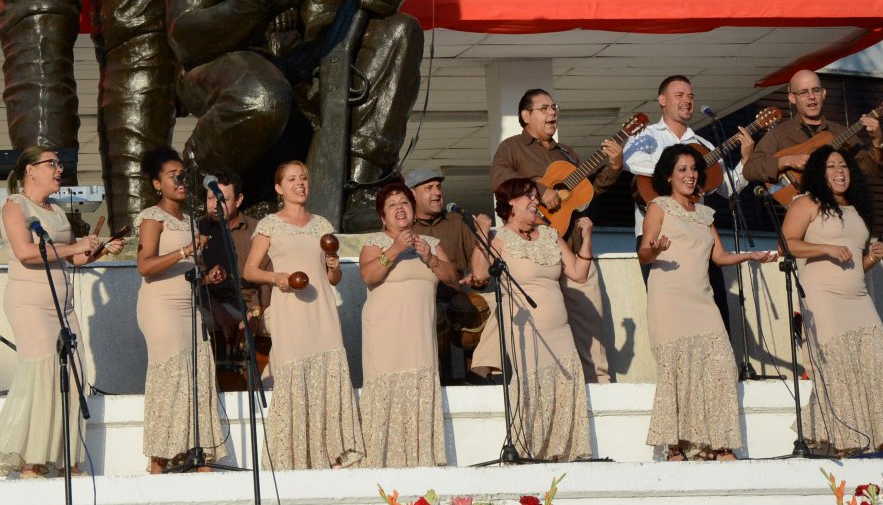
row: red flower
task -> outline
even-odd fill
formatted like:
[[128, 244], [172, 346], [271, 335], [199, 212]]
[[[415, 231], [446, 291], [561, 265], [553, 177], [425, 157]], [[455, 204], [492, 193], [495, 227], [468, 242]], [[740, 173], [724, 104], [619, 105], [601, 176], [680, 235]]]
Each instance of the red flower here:
[[855, 496], [867, 497], [870, 498], [869, 488], [873, 488], [875, 494], [879, 495], [881, 489], [877, 485], [873, 484], [866, 484], [858, 486], [855, 490], [854, 495]]
[[540, 501], [537, 497], [533, 496], [522, 496], [519, 501], [520, 505], [541, 505]]
[[432, 505], [423, 497], [422, 497], [412, 504], [413, 505]]

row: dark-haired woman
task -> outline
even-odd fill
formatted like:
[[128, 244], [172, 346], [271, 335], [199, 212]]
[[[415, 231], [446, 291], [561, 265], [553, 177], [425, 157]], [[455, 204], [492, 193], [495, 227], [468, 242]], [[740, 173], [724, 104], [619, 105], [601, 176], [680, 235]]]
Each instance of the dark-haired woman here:
[[441, 390], [439, 380], [435, 317], [435, 292], [438, 281], [457, 286], [457, 273], [436, 238], [417, 234], [413, 230], [415, 199], [409, 188], [399, 182], [386, 185], [377, 195], [376, 206], [384, 230], [368, 235], [360, 254], [361, 275], [368, 288], [368, 295], [362, 311], [362, 351], [364, 386], [359, 400], [366, 451], [365, 467], [405, 467], [446, 465], [446, 459]]
[[807, 259], [800, 276], [806, 296], [801, 302], [814, 388], [808, 404], [802, 411], [805, 435], [820, 449], [836, 455], [844, 455], [865, 449], [878, 450], [883, 448], [883, 411], [880, 407], [880, 392], [883, 385], [883, 331], [880, 318], [867, 291], [864, 273], [883, 259], [883, 243], [869, 243], [871, 212], [870, 194], [855, 160], [845, 151], [826, 146], [813, 152], [805, 166], [802, 185], [805, 195], [794, 200], [789, 207], [783, 226], [783, 233], [794, 256]]
[[[192, 317], [191, 288], [184, 274], [194, 268], [194, 254], [198, 247], [192, 240], [190, 217], [184, 212], [187, 190], [177, 179], [184, 169], [180, 157], [172, 149], [161, 149], [146, 153], [142, 162], [143, 175], [150, 181], [160, 197], [159, 202], [139, 213], [134, 222], [139, 234], [137, 260], [138, 270], [143, 278], [138, 294], [137, 311], [138, 326], [146, 339], [148, 358], [144, 405], [143, 453], [150, 458], [149, 472], [158, 473], [181, 460], [187, 450], [194, 447], [192, 381]], [[224, 456], [223, 436], [218, 410], [214, 362], [209, 342], [197, 337], [197, 372], [200, 442], [209, 461], [214, 461]], [[214, 269], [205, 276], [210, 283], [223, 281], [221, 269]], [[202, 322], [197, 313], [197, 332], [201, 333]]]
[[714, 301], [708, 275], [708, 262], [712, 261], [720, 266], [733, 265], [750, 260], [762, 262], [772, 261], [776, 255], [762, 252], [733, 254], [725, 250], [714, 226], [714, 210], [695, 201], [706, 176], [702, 158], [690, 147], [678, 144], [664, 150], [655, 168], [652, 185], [660, 196], [649, 204], [643, 226], [643, 236], [638, 253], [640, 262], [651, 266], [648, 282], [648, 331], [657, 366], [657, 383], [647, 445], [668, 447], [668, 461], [681, 461], [687, 458], [729, 460], [736, 459], [732, 450], [742, 447], [735, 359], [723, 321]]
[[[517, 178], [502, 182], [495, 192], [497, 215], [506, 223], [493, 237], [493, 244], [507, 264], [508, 269], [538, 306], [533, 309], [517, 290], [504, 290], [506, 348], [514, 372], [509, 386], [511, 407], [515, 415], [515, 446], [520, 455], [544, 460], [571, 461], [591, 456], [588, 403], [582, 367], [569, 324], [559, 281], [562, 275], [575, 282], [585, 283], [591, 266], [592, 252], [591, 238], [592, 222], [586, 217], [576, 220], [574, 233], [581, 234], [580, 250], [574, 253], [553, 228], [538, 224], [537, 209], [540, 199], [536, 185], [529, 179]], [[493, 317], [485, 328], [473, 358], [473, 368], [501, 368], [497, 322]]]
[[[65, 213], [49, 196], [59, 190], [63, 167], [56, 154], [47, 148], [37, 146], [23, 150], [9, 179], [9, 195], [2, 208], [2, 235], [10, 248], [8, 278], [4, 298], [4, 311], [15, 336], [18, 360], [7, 397], [0, 415], [0, 476], [17, 470], [22, 478], [39, 477], [63, 468], [63, 448], [62, 398], [58, 389], [59, 375], [56, 347], [60, 328], [42, 258], [37, 243], [38, 237], [29, 230], [27, 220], [36, 218], [56, 244], [46, 249], [58, 301], [74, 334], [79, 334], [78, 320], [73, 310], [73, 298], [65, 274], [66, 262], [81, 266], [101, 256], [90, 254], [98, 245], [98, 239], [92, 235], [75, 241]], [[70, 394], [71, 463], [74, 475], [80, 473], [78, 466], [84, 455], [80, 442], [83, 426], [75, 393]], [[122, 241], [107, 243], [105, 251], [115, 253], [122, 249]]]
[[[364, 457], [364, 444], [343, 341], [334, 288], [342, 276], [338, 257], [325, 254], [320, 246], [321, 236], [334, 232], [333, 226], [323, 217], [309, 212], [306, 206], [310, 193], [309, 169], [302, 162], [293, 161], [280, 164], [275, 173], [275, 189], [283, 201], [279, 212], [266, 216], [257, 225], [243, 275], [252, 282], [273, 286], [272, 303], [265, 314], [265, 321], [273, 340], [270, 358], [274, 381], [274, 390], [267, 420], [267, 447], [263, 459], [263, 468], [290, 469], [351, 467]], [[289, 274], [301, 270], [309, 277], [309, 286], [294, 291], [288, 284]], [[260, 267], [269, 254], [274, 272]]]

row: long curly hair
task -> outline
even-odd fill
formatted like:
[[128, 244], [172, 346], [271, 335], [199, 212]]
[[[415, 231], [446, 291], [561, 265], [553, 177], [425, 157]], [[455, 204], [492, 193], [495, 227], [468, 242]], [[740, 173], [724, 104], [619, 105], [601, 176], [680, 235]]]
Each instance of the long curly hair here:
[[801, 187], [820, 207], [820, 214], [831, 217], [835, 215], [842, 220], [843, 212], [840, 206], [836, 201], [833, 192], [828, 184], [826, 176], [827, 162], [830, 156], [835, 152], [840, 154], [844, 159], [849, 170], [850, 184], [844, 196], [848, 204], [854, 206], [870, 231], [873, 221], [872, 201], [865, 178], [856, 161], [846, 149], [836, 149], [828, 144], [814, 151], [810, 156], [805, 166]]

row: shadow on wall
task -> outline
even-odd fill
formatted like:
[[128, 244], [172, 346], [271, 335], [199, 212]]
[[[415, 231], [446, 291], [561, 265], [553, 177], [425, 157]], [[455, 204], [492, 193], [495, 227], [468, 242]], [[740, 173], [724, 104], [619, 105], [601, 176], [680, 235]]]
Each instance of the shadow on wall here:
[[85, 322], [88, 333], [88, 340], [81, 339], [81, 346], [88, 342], [94, 368], [93, 385], [103, 392], [110, 393], [143, 394], [147, 362], [147, 350], [143, 335], [138, 328], [136, 313], [138, 287], [141, 281], [136, 268], [99, 267], [82, 269], [77, 273], [76, 288], [78, 292], [89, 293], [92, 304], [91, 313], [84, 314], [82, 307], [78, 309], [81, 322]]
[[627, 317], [622, 319], [620, 323], [626, 333], [626, 337], [621, 348], [617, 349], [615, 343], [616, 332], [613, 319], [609, 316], [612, 312], [611, 303], [604, 278], [601, 268], [597, 269], [602, 299], [603, 315], [596, 316], [602, 319], [602, 330], [599, 339], [607, 358], [610, 382], [618, 382], [617, 377], [618, 373], [624, 375], [628, 373], [635, 355], [635, 348], [636, 324], [633, 318]]

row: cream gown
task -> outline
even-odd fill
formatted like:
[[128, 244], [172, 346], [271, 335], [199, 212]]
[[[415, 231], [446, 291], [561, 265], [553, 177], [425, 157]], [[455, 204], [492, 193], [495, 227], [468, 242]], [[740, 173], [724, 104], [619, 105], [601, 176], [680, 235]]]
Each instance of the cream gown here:
[[[269, 254], [275, 271], [286, 272], [304, 271], [311, 280], [306, 288], [286, 293], [273, 286], [272, 303], [265, 313], [265, 321], [273, 342], [270, 358], [274, 379], [274, 388], [267, 423], [269, 452], [275, 469], [329, 468], [335, 465], [346, 467], [357, 463], [364, 455], [364, 446], [355, 397], [353, 392], [336, 303], [336, 294], [326, 275], [325, 256], [319, 244], [320, 236], [334, 231], [332, 225], [323, 217], [314, 214], [304, 227], [293, 226], [272, 213], [258, 223], [255, 233], [270, 238]], [[262, 466], [270, 468], [265, 451]]]
[[[185, 278], [185, 273], [195, 267], [191, 256], [157, 275], [143, 278], [138, 294], [137, 317], [139, 328], [145, 337], [148, 354], [148, 363], [145, 387], [143, 449], [144, 456], [172, 459], [194, 446], [192, 388], [192, 309], [190, 284]], [[202, 339], [202, 323], [197, 310], [197, 371], [200, 446], [204, 448], [208, 460], [216, 461], [225, 455], [224, 435], [218, 413], [218, 400], [214, 362], [210, 342]], [[138, 229], [145, 218], [163, 223], [158, 252], [161, 256], [180, 249], [191, 243], [190, 219], [186, 214], [179, 220], [156, 205], [143, 210], [135, 219], [134, 226]]]
[[852, 252], [853, 260], [845, 266], [826, 257], [807, 260], [800, 273], [806, 297], [802, 302], [805, 336], [811, 346], [813, 389], [808, 405], [802, 409], [805, 436], [808, 440], [840, 450], [860, 449], [867, 444], [871, 450], [879, 449], [883, 443], [883, 410], [880, 406], [880, 393], [883, 385], [883, 331], [880, 318], [867, 290], [862, 260], [869, 235], [867, 227], [853, 206], [841, 206], [844, 218], [818, 215], [809, 223], [804, 240], [811, 243], [847, 246]]
[[[438, 466], [446, 464], [442, 394], [439, 381], [436, 333], [435, 300], [437, 277], [414, 252], [410, 251], [401, 254], [391, 267], [385, 280], [369, 290], [362, 312], [362, 352], [364, 384], [360, 398], [363, 430], [367, 455], [364, 467], [397, 467]], [[387, 249], [394, 242], [385, 232], [368, 235], [365, 245]], [[435, 253], [439, 240], [433, 237], [421, 235]]]
[[710, 228], [714, 218], [714, 210], [699, 203], [691, 213], [670, 197], [658, 197], [652, 201], [664, 211], [661, 233], [672, 241], [669, 249], [662, 252], [652, 264], [648, 284], [648, 325], [650, 341], [657, 363], [657, 380], [654, 403], [647, 440], [648, 445], [679, 445], [691, 455], [700, 450], [736, 449], [742, 447], [735, 358], [708, 279], [708, 268], [714, 241]]
[[[527, 241], [505, 227], [500, 230], [495, 241], [512, 275], [539, 306], [535, 309], [530, 307], [517, 288], [507, 289], [503, 278], [503, 299], [506, 345], [510, 361], [515, 363], [509, 388], [514, 420], [515, 445], [520, 455], [546, 460], [571, 461], [592, 456], [590, 441], [591, 435], [586, 388], [581, 363], [569, 325], [560, 283], [562, 272], [561, 254], [557, 232], [552, 228], [540, 225], [538, 239]], [[485, 328], [473, 358], [472, 367], [500, 368], [498, 327], [496, 319], [492, 316]], [[514, 304], [513, 313], [509, 313], [510, 301]]]
[[[18, 261], [10, 247], [8, 281], [4, 296], [4, 311], [14, 334], [18, 360], [10, 387], [0, 417], [0, 475], [19, 470], [23, 464], [46, 465], [51, 469], [63, 469], [63, 428], [58, 359], [56, 349], [60, 328], [43, 264], [25, 265]], [[45, 209], [20, 194], [13, 194], [7, 198], [19, 205], [25, 218], [36, 217], [55, 243], [62, 244], [70, 243], [73, 237], [70, 225], [63, 210], [56, 203], [51, 203], [52, 211]], [[80, 331], [76, 315], [73, 311], [73, 294], [66, 282], [65, 263], [62, 259], [51, 264], [51, 271], [58, 298], [72, 332], [79, 337]], [[71, 422], [71, 463], [76, 464], [83, 462], [84, 454], [80, 440], [84, 425], [80, 417], [76, 388], [71, 377], [69, 393]], [[3, 224], [3, 237], [8, 240], [8, 235]], [[33, 235], [34, 244], [38, 243], [38, 237]]]

